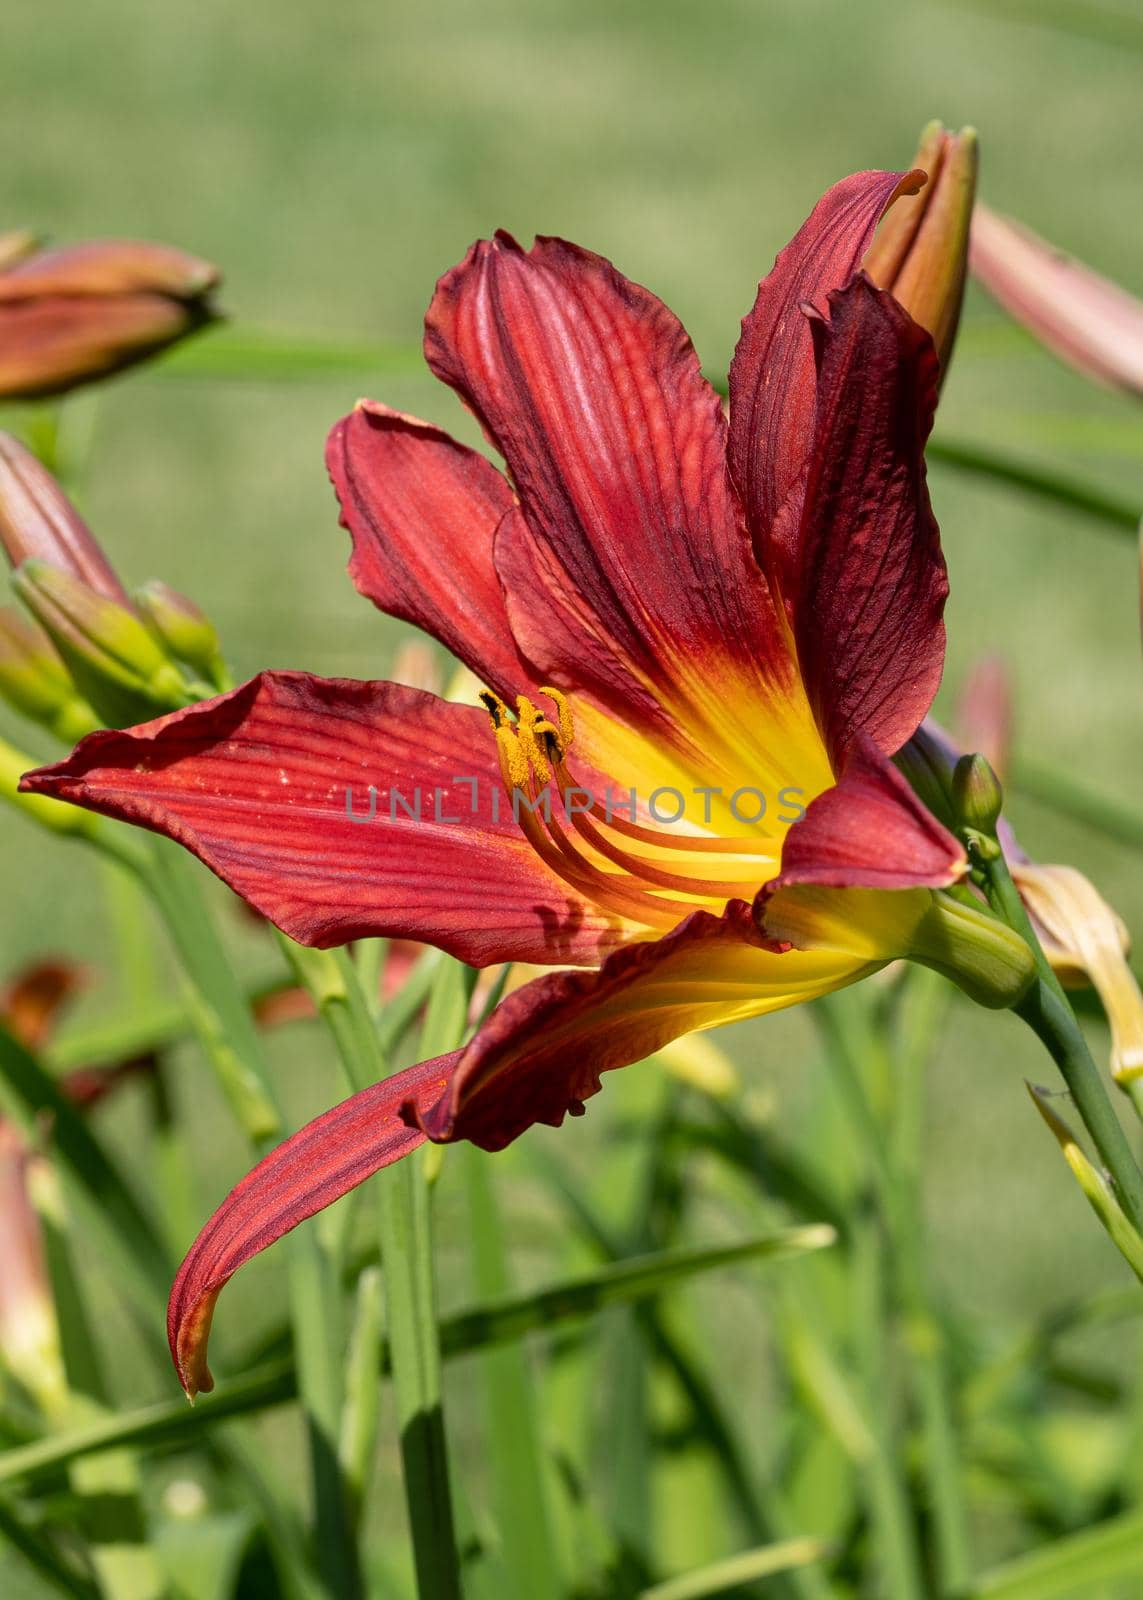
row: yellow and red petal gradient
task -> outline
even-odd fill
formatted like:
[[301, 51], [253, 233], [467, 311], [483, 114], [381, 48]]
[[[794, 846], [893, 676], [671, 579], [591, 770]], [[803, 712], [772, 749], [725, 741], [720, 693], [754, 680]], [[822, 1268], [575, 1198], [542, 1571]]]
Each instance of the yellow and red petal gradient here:
[[[581, 896], [542, 864], [511, 815], [484, 710], [445, 702], [424, 692], [386, 683], [323, 679], [290, 672], [264, 673], [228, 694], [126, 731], [93, 733], [63, 762], [27, 775], [22, 786], [164, 833], [189, 849], [278, 927], [303, 944], [326, 947], [377, 934], [431, 942], [475, 966], [513, 960], [546, 964], [592, 962], [630, 931]], [[376, 815], [370, 820], [369, 786], [376, 789]], [[347, 815], [347, 790], [357, 818]]]
[[950, 886], [966, 874], [968, 862], [964, 847], [920, 801], [905, 778], [867, 735], [860, 737], [837, 784], [811, 802], [804, 817], [792, 825], [784, 841], [780, 875], [761, 889], [760, 908], [767, 927], [766, 903], [773, 894], [794, 884], [816, 884], [833, 888], [899, 889]]
[[851, 175], [827, 191], [792, 241], [780, 253], [770, 274], [761, 282], [753, 308], [745, 319], [730, 370], [730, 459], [735, 480], [764, 570], [773, 578], [779, 576], [769, 558], [769, 536], [778, 514], [800, 479], [810, 449], [814, 420], [816, 385], [812, 337], [800, 307], [807, 304], [824, 313], [828, 293], [845, 285], [858, 269], [882, 214], [898, 195], [916, 192], [925, 180], [925, 174], [871, 171]]
[[797, 530], [787, 554], [786, 598], [790, 601], [801, 674], [836, 772], [857, 735], [870, 736], [888, 755], [894, 753], [917, 728], [932, 702], [942, 672], [945, 640], [942, 616], [949, 585], [926, 485], [923, 453], [936, 403], [937, 362], [930, 339], [891, 298], [862, 275], [828, 298], [829, 317], [811, 319], [817, 370], [817, 400], [811, 449]]
[[301, 1221], [414, 1148], [426, 1135], [444, 1141], [465, 1138], [492, 1150], [501, 1148], [535, 1122], [557, 1124], [599, 1089], [601, 1073], [639, 1061], [679, 1035], [798, 1003], [861, 977], [877, 964], [877, 955], [776, 953], [762, 944], [744, 902], [734, 902], [722, 917], [697, 912], [662, 940], [618, 950], [599, 971], [548, 973], [508, 996], [466, 1048], [403, 1071], [337, 1106], [275, 1150], [239, 1184], [203, 1229], [180, 1269], [169, 1304], [168, 1331], [176, 1368], [189, 1392], [210, 1387], [205, 1346], [215, 1302], [224, 1283], [240, 1266]]
[[417, 625], [438, 640], [476, 674], [482, 684], [509, 700], [528, 684], [529, 675], [513, 643], [502, 590], [493, 567], [493, 536], [499, 523], [516, 505], [510, 485], [492, 463], [434, 426], [371, 401], [363, 401], [330, 432], [325, 459], [354, 548], [348, 571], [356, 588], [385, 612]]
[[461, 393], [503, 455], [520, 499], [520, 515], [505, 517], [496, 534], [494, 557], [516, 642], [542, 680], [586, 694], [626, 724], [674, 747], [686, 758], [734, 741], [755, 746], [771, 700], [781, 708], [800, 696], [785, 634], [754, 562], [726, 464], [726, 424], [717, 396], [703, 378], [691, 343], [676, 317], [648, 291], [624, 279], [608, 261], [561, 240], [541, 238], [528, 253], [504, 233], [474, 246], [462, 264], [442, 279], [426, 320], [426, 356], [437, 375]]

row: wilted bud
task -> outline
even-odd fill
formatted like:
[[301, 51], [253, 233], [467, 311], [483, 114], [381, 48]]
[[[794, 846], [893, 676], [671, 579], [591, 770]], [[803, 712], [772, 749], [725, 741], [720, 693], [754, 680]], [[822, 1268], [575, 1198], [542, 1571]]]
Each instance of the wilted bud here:
[[0, 273], [0, 396], [23, 398], [59, 393], [110, 374], [150, 356], [215, 318], [209, 295], [219, 282], [218, 270], [206, 262], [169, 247], [142, 241], [97, 241], [60, 250], [24, 253]]
[[1001, 787], [991, 766], [983, 755], [977, 753], [961, 756], [954, 769], [952, 779], [952, 797], [954, 809], [959, 825], [989, 835], [994, 834], [1003, 804], [1003, 797]]
[[152, 580], [135, 592], [134, 600], [139, 610], [166, 647], [170, 655], [187, 664], [214, 682], [222, 667], [219, 638], [213, 624], [193, 601], [172, 589], [160, 580]]
[[913, 165], [928, 173], [928, 181], [917, 194], [901, 196], [888, 212], [865, 259], [865, 269], [876, 284], [891, 291], [895, 299], [930, 333], [939, 358], [942, 377], [947, 371], [962, 306], [968, 261], [969, 235], [978, 168], [978, 146], [975, 131], [969, 128], [952, 135], [937, 121], [924, 129]]
[[77, 693], [47, 635], [13, 608], [3, 606], [0, 610], [0, 697], [25, 717], [49, 729], [64, 742], [71, 744], [100, 725], [92, 710]]
[[978, 203], [972, 223], [971, 271], [1003, 308], [1064, 362], [1094, 379], [1143, 397], [1143, 302], [1014, 221]]
[[79, 690], [109, 726], [126, 726], [189, 703], [183, 679], [136, 613], [93, 590], [75, 576], [40, 560], [25, 561], [13, 575], [13, 587], [52, 639]]
[[97, 542], [53, 476], [30, 451], [9, 434], [0, 431], [0, 541], [13, 568], [30, 558], [42, 560], [73, 575], [93, 590], [126, 607], [129, 599]]
[[1108, 1021], [1112, 1037], [1111, 1070], [1117, 1081], [1124, 1087], [1143, 1077], [1143, 1000], [1127, 960], [1131, 942], [1121, 921], [1082, 872], [1067, 866], [1012, 862], [1012, 875], [1040, 936], [1045, 953], [1063, 984], [1090, 983], [1097, 991]]
[[48, 1041], [63, 1007], [85, 984], [85, 972], [71, 961], [49, 959], [37, 962], [22, 970], [0, 992], [0, 1018], [11, 1033], [31, 1051], [40, 1050]]

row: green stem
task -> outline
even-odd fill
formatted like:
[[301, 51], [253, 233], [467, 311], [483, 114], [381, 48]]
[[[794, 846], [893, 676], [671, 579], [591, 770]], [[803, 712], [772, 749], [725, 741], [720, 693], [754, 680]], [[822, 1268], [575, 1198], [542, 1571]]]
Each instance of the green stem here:
[[867, 1211], [854, 1227], [854, 1269], [857, 1333], [867, 1398], [867, 1421], [875, 1445], [868, 1462], [868, 1494], [887, 1596], [894, 1600], [924, 1600], [925, 1590], [915, 1524], [897, 1447], [896, 1399], [888, 1355], [890, 1340], [887, 1297], [883, 1260], [884, 1238], [876, 1218]]
[[898, 1289], [904, 1308], [906, 1337], [913, 1359], [924, 1444], [925, 1465], [932, 1515], [936, 1563], [940, 1596], [959, 1594], [973, 1574], [962, 1466], [953, 1414], [943, 1328], [932, 1298], [925, 1243], [921, 1148], [925, 1073], [930, 1046], [949, 996], [949, 985], [936, 974], [918, 966], [909, 969], [902, 1009], [902, 1035], [898, 1052], [897, 1097], [893, 1148], [898, 1204], [894, 1226], [897, 1240]]
[[994, 910], [1027, 941], [1036, 958], [1037, 977], [1026, 998], [1014, 1009], [1039, 1037], [1055, 1061], [1112, 1182], [1120, 1204], [1137, 1230], [1143, 1232], [1143, 1178], [1073, 1011], [1043, 951], [999, 847], [994, 854], [987, 848], [974, 850], [974, 861]]
[[[434, 1290], [428, 1189], [416, 1159], [406, 1159], [378, 1176], [379, 1234], [386, 1295], [387, 1326], [419, 1600], [460, 1600], [461, 1586], [443, 1417], [441, 1361]], [[387, 1064], [355, 967], [344, 951], [322, 952], [302, 949], [283, 940], [283, 947], [334, 1039], [350, 1089], [358, 1091], [386, 1076]]]
[[[187, 978], [192, 1019], [224, 1094], [257, 1155], [265, 1154], [283, 1133], [284, 1121], [257, 1030], [244, 993], [226, 957], [200, 891], [196, 869], [179, 848], [159, 839], [141, 874], [180, 957]], [[340, 1284], [313, 1226], [296, 1232], [288, 1247], [291, 1306], [298, 1366], [298, 1391], [308, 1435], [320, 1574], [329, 1600], [351, 1600], [363, 1592], [347, 1492], [337, 1453], [341, 1408]]]

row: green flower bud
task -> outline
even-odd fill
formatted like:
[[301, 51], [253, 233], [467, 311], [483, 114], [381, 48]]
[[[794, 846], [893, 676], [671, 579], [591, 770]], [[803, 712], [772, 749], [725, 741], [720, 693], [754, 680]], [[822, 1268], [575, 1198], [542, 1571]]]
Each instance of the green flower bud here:
[[982, 754], [965, 754], [957, 762], [952, 775], [952, 799], [959, 827], [975, 830], [986, 835], [993, 835], [1002, 809], [1003, 797], [1001, 786], [988, 760]]
[[94, 590], [72, 574], [40, 560], [28, 560], [17, 569], [12, 585], [53, 641], [77, 688], [109, 726], [126, 726], [189, 703], [191, 698], [181, 674], [164, 653], [144, 623], [134, 612]]
[[216, 681], [222, 668], [222, 662], [219, 638], [212, 623], [195, 603], [159, 580], [152, 580], [135, 592], [134, 599], [138, 609], [172, 656], [186, 663], [212, 681]]
[[78, 694], [48, 636], [38, 627], [13, 608], [0, 608], [0, 697], [25, 717], [49, 729], [70, 745], [99, 726], [99, 719]]

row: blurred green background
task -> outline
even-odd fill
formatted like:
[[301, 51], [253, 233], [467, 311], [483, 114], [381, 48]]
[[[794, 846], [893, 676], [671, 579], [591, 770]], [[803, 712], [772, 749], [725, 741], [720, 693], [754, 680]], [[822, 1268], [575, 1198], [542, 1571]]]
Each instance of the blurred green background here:
[[[321, 462], [325, 431], [363, 392], [475, 436], [452, 396], [393, 350], [415, 350], [434, 280], [491, 229], [561, 233], [609, 256], [679, 312], [711, 373], [723, 373], [757, 281], [826, 185], [857, 167], [906, 165], [928, 118], [980, 130], [984, 197], [1143, 293], [1137, 194], [1143, 163], [1143, 24], [1136, 9], [836, 0], [459, 0], [169, 4], [161, 0], [5, 0], [0, 83], [3, 225], [33, 225], [64, 241], [114, 233], [168, 240], [219, 262], [234, 330], [282, 334], [379, 358], [287, 380], [212, 375], [209, 344], [70, 403], [63, 443], [84, 459], [83, 508], [127, 581], [160, 576], [195, 596], [217, 621], [238, 674], [269, 666], [382, 677], [402, 629], [374, 614], [343, 576], [347, 548]], [[930, 476], [952, 581], [944, 709], [981, 652], [1001, 651], [1017, 685], [1019, 748], [1125, 800], [1143, 793], [1136, 553], [1130, 537], [934, 465]], [[1030, 1108], [1022, 1081], [1051, 1069], [1016, 1022], [955, 1006], [930, 1091], [927, 1181], [933, 1255], [941, 1279], [1003, 1327], [1079, 1292], [1126, 1279]], [[937, 430], [1067, 469], [1143, 502], [1143, 415], [1125, 399], [1097, 392], [1037, 350], [973, 291]], [[92, 865], [5, 815], [0, 843], [5, 898], [0, 973], [45, 952], [75, 955], [97, 975], [81, 1016], [114, 1004], [113, 978], [101, 972], [109, 933]], [[1083, 867], [1137, 930], [1143, 927], [1139, 856], [1015, 794], [1010, 810], [1026, 849]], [[804, 1115], [815, 1066], [810, 1024], [795, 1014], [722, 1036], [778, 1122]], [[653, 1088], [632, 1073], [555, 1138], [554, 1149], [586, 1171], [610, 1152]], [[523, 1155], [503, 1158], [525, 1275], [551, 1276], [552, 1254]], [[211, 1137], [212, 1090], [186, 1091], [203, 1136], [197, 1198], [203, 1214], [245, 1167], [238, 1140]], [[280, 1044], [299, 1115], [333, 1098], [331, 1071], [306, 1033]], [[230, 1318], [283, 1290], [270, 1258], [231, 1292]], [[445, 1301], [460, 1267], [445, 1185], [441, 1234]], [[730, 1358], [748, 1365], [755, 1332], [722, 1326]], [[252, 966], [272, 959], [255, 935], [235, 934]], [[530, 1135], [532, 1158], [552, 1135]]]

